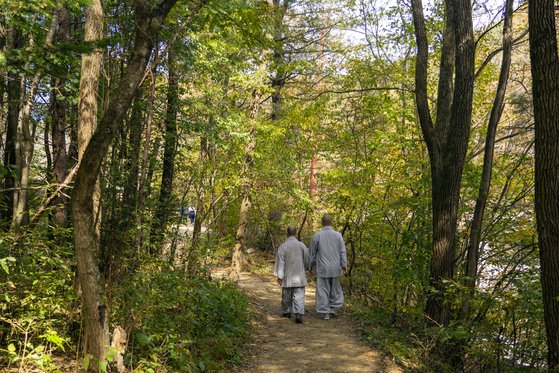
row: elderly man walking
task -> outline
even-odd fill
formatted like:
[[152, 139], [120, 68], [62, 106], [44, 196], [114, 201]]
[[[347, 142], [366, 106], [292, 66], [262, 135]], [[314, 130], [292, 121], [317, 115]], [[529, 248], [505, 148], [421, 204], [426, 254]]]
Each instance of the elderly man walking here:
[[342, 235], [332, 228], [332, 218], [329, 214], [325, 214], [322, 218], [322, 224], [323, 228], [313, 236], [311, 243], [311, 259], [310, 268], [315, 269], [317, 278], [315, 298], [316, 308], [317, 312], [327, 320], [332, 316], [336, 316], [336, 310], [344, 305], [344, 300], [342, 288], [340, 282], [340, 277], [347, 272], [347, 257], [345, 245]]
[[309, 263], [309, 255], [307, 247], [295, 237], [296, 228], [290, 224], [287, 229], [287, 239], [278, 249], [274, 270], [274, 274], [277, 278], [279, 284], [282, 288], [282, 299], [281, 303], [283, 317], [290, 317], [293, 312], [295, 315], [295, 320], [298, 324], [303, 322], [305, 294], [305, 288], [307, 281], [305, 271]]

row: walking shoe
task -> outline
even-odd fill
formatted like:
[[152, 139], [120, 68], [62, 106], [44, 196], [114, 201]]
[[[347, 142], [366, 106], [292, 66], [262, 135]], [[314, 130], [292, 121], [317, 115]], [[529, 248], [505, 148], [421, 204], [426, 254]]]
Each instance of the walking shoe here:
[[330, 318], [330, 314], [325, 314], [324, 316], [324, 320], [329, 320]]
[[282, 317], [285, 317], [290, 318], [291, 317], [291, 313], [287, 312], [283, 312], [282, 315]]
[[300, 314], [296, 314], [296, 323], [303, 323], [303, 316]]

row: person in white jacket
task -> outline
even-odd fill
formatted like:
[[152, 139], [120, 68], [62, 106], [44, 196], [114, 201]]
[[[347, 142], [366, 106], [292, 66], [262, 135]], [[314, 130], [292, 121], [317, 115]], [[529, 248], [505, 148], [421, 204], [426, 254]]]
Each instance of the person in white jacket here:
[[305, 294], [305, 289], [307, 282], [305, 271], [309, 263], [309, 255], [307, 247], [295, 237], [296, 229], [293, 225], [287, 226], [287, 239], [278, 249], [275, 262], [274, 273], [278, 282], [282, 289], [282, 298], [281, 302], [282, 316], [290, 318], [293, 313], [298, 324], [303, 322]]
[[345, 245], [342, 235], [332, 228], [332, 218], [329, 214], [325, 214], [322, 218], [322, 222], [323, 228], [312, 237], [310, 252], [310, 269], [315, 269], [317, 278], [315, 298], [316, 310], [326, 320], [336, 314], [336, 310], [344, 305], [344, 300], [343, 292], [340, 281], [340, 277], [347, 272], [347, 257]]

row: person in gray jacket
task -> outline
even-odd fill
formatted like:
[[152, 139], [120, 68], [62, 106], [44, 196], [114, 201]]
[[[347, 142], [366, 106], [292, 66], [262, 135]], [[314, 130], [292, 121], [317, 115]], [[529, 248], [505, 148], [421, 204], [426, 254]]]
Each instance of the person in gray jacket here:
[[345, 245], [342, 235], [332, 228], [332, 218], [329, 214], [325, 214], [322, 218], [322, 224], [323, 228], [313, 236], [311, 243], [310, 268], [315, 269], [315, 273], [317, 277], [315, 299], [316, 307], [317, 312], [327, 320], [331, 316], [335, 316], [337, 309], [343, 306], [344, 302], [344, 298], [342, 288], [340, 282], [340, 277], [347, 272], [347, 257]]
[[305, 288], [307, 281], [305, 271], [309, 263], [309, 253], [307, 247], [295, 237], [296, 229], [293, 225], [287, 226], [287, 239], [278, 249], [275, 262], [274, 273], [278, 282], [282, 289], [282, 299], [281, 304], [283, 316], [290, 318], [292, 313], [295, 314], [295, 320], [298, 324], [303, 322], [305, 293]]

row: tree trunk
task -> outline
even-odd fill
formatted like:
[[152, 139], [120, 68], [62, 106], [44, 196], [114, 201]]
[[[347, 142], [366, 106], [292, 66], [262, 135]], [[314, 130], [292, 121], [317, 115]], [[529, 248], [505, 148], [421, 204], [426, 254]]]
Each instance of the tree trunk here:
[[[150, 7], [150, 4], [138, 0], [135, 5], [135, 38], [128, 64], [116, 91], [110, 100], [109, 105], [83, 154], [77, 174], [72, 196], [72, 219], [74, 226], [74, 237], [79, 279], [82, 290], [86, 353], [94, 358], [88, 370], [94, 371], [105, 362], [105, 350], [108, 343], [108, 319], [110, 312], [106, 309], [102, 277], [99, 268], [98, 257], [100, 250], [98, 236], [95, 225], [94, 206], [93, 196], [103, 160], [118, 128], [131, 104], [134, 94], [142, 79], [153, 48], [153, 43], [162, 24], [176, 0], [162, 0]], [[94, 17], [99, 27], [101, 11], [100, 2], [93, 2], [88, 8], [88, 17]], [[82, 89], [91, 91], [95, 88], [91, 79], [88, 84], [80, 85]]]
[[[42, 76], [41, 72], [37, 72], [32, 80], [28, 91], [25, 90], [24, 84], [25, 80], [22, 81], [21, 94], [21, 106], [18, 114], [17, 131], [16, 156], [16, 163], [19, 173], [19, 177], [16, 181], [16, 189], [14, 193], [12, 225], [11, 229], [18, 229], [23, 225], [29, 223], [28, 204], [27, 198], [30, 179], [31, 164], [33, 155], [34, 145], [34, 141], [36, 125], [31, 123], [31, 112], [36, 93], [38, 89]], [[45, 45], [51, 45], [54, 38], [56, 27], [58, 23], [58, 14], [54, 14], [51, 25], [45, 40]], [[33, 44], [32, 38], [29, 45]]]
[[[196, 275], [197, 272], [200, 265], [200, 251], [201, 229], [203, 221], [207, 215], [204, 204], [206, 196], [206, 184], [207, 172], [210, 162], [210, 147], [207, 136], [202, 136], [200, 140], [200, 152], [198, 160], [199, 167], [202, 171], [199, 176], [199, 187], [197, 189], [196, 213], [193, 227], [193, 231], [190, 249], [187, 258], [187, 272], [191, 275]], [[212, 117], [209, 120], [210, 127], [212, 122]], [[211, 186], [211, 175], [210, 177], [209, 183]]]
[[171, 202], [172, 203], [174, 168], [175, 159], [177, 148], [177, 122], [179, 78], [177, 72], [177, 63], [176, 58], [172, 50], [168, 51], [168, 68], [169, 74], [168, 79], [167, 102], [167, 107], [165, 121], [164, 150], [162, 178], [155, 223], [152, 228], [152, 237], [154, 237], [155, 245], [158, 249], [162, 242], [164, 231], [167, 225], [169, 212], [172, 210]]
[[312, 156], [311, 160], [309, 172], [309, 193], [311, 201], [312, 202], [316, 202], [317, 188], [316, 174], [317, 174], [318, 155], [315, 151]]
[[123, 223], [122, 227], [124, 231], [128, 231], [132, 226], [132, 218], [136, 215], [137, 195], [138, 197], [139, 168], [141, 149], [141, 143], [143, 124], [143, 116], [142, 105], [145, 89], [140, 86], [135, 97], [130, 122], [130, 136], [129, 141], [130, 153], [126, 163], [127, 179], [124, 191], [122, 205], [122, 214], [121, 219]]
[[[90, 364], [89, 371], [97, 371], [97, 363], [104, 361], [105, 348], [109, 342], [108, 320], [106, 307], [104, 303], [101, 276], [98, 263], [98, 250], [100, 235], [99, 225], [92, 222], [99, 219], [92, 218], [99, 216], [100, 188], [96, 177], [94, 185], [86, 204], [81, 208], [77, 199], [72, 198], [72, 219], [76, 244], [76, 257], [78, 268], [78, 277], [82, 292], [85, 322], [83, 344], [84, 354], [93, 356], [94, 360]], [[98, 87], [99, 77], [102, 65], [103, 51], [97, 47], [96, 43], [103, 37], [103, 20], [104, 14], [101, 0], [93, 0], [86, 9], [85, 33], [84, 37], [85, 41], [91, 43], [93, 50], [89, 53], [84, 54], [82, 58], [78, 100], [77, 149], [77, 156], [79, 169], [88, 145], [97, 127], [98, 99]], [[80, 186], [75, 186], [73, 194], [78, 190]], [[80, 243], [76, 242], [79, 234]], [[82, 219], [80, 215], [85, 215]]]
[[[78, 101], [78, 115], [77, 136], [78, 162], [81, 162], [86, 149], [97, 127], [98, 99], [98, 85], [103, 59], [103, 51], [97, 47], [96, 43], [103, 38], [103, 19], [104, 15], [101, 0], [92, 0], [86, 11], [85, 36], [85, 41], [91, 43], [94, 50], [84, 55], [82, 59]], [[95, 218], [95, 224], [98, 240], [100, 235], [101, 195], [100, 185], [97, 181], [93, 194], [93, 203], [92, 207]]]
[[271, 98], [272, 103], [271, 120], [279, 120], [281, 116], [282, 104], [282, 90], [285, 85], [287, 77], [285, 62], [284, 50], [283, 46], [285, 41], [284, 38], [283, 21], [291, 0], [284, 0], [282, 5], [280, 0], [274, 0], [271, 2], [267, 2], [274, 8], [274, 33], [273, 37], [274, 41], [273, 56], [273, 60], [275, 65], [274, 70], [274, 75], [272, 79], [271, 84], [273, 91]]
[[529, 35], [535, 127], [535, 205], [539, 246], [544, 313], [548, 350], [548, 372], [559, 372], [559, 205], [559, 63], [553, 0], [531, 0], [528, 4], [530, 34]]
[[[449, 0], [445, 1], [447, 27], [443, 36], [443, 48], [441, 57], [440, 74], [439, 91], [437, 106], [437, 124], [433, 126], [428, 104], [427, 85], [428, 46], [421, 0], [412, 0], [412, 8], [417, 46], [416, 71], [416, 101], [419, 120], [430, 158], [432, 186], [433, 234], [431, 266], [429, 283], [431, 288], [426, 304], [425, 313], [429, 321], [436, 325], [448, 325], [450, 321], [450, 303], [445, 301], [445, 280], [452, 280], [454, 273], [455, 248], [454, 242], [457, 222], [460, 188], [470, 131], [474, 75], [474, 48], [471, 4], [469, 0]], [[455, 69], [453, 85], [446, 81]], [[450, 38], [454, 43], [447, 43]]]
[[[242, 201], [240, 209], [239, 222], [236, 234], [235, 243], [232, 254], [231, 271], [229, 276], [231, 281], [238, 282], [242, 268], [243, 258], [243, 252], [245, 248], [245, 241], [252, 203], [251, 194], [254, 181], [253, 172], [254, 161], [253, 156], [256, 145], [256, 132], [258, 120], [258, 116], [261, 105], [262, 89], [258, 87], [254, 89], [250, 105], [249, 120], [251, 126], [247, 143], [245, 149], [245, 158], [242, 171], [243, 182], [241, 188]], [[267, 68], [267, 61], [264, 59], [259, 66], [257, 74], [262, 79]]]
[[490, 187], [493, 161], [496, 132], [504, 107], [504, 102], [511, 62], [512, 44], [512, 30], [513, 0], [506, 0], [503, 33], [503, 54], [498, 85], [490, 116], [486, 137], [483, 166], [478, 195], [471, 224], [469, 241], [467, 251], [467, 256], [465, 277], [464, 284], [468, 290], [463, 301], [460, 313], [461, 318], [468, 318], [470, 306], [469, 300], [475, 289], [479, 258], [479, 251], [484, 213]]
[[[66, 117], [67, 111], [65, 83], [65, 77], [60, 78], [55, 78], [51, 90], [51, 115], [52, 147], [52, 174], [54, 181], [58, 184], [63, 183], [67, 175], [66, 129]], [[58, 42], [65, 43], [69, 40], [70, 34], [70, 22], [68, 9], [61, 9], [58, 11], [59, 17], [59, 25], [55, 37]], [[64, 226], [67, 220], [67, 197], [63, 194], [59, 194], [53, 201], [54, 209], [53, 213], [54, 219], [57, 225]]]
[[[144, 143], [142, 149], [140, 173], [138, 185], [138, 196], [135, 210], [139, 213], [136, 214], [136, 227], [137, 231], [136, 238], [136, 248], [139, 254], [142, 250], [144, 232], [142, 228], [144, 219], [143, 206], [144, 208], [144, 202], [148, 197], [146, 182], [149, 182], [148, 173], [148, 169], [150, 157], [150, 151], [152, 135], [152, 126], [155, 96], [157, 64], [154, 63], [149, 74], [150, 82], [148, 92], [146, 112], [146, 126]], [[154, 145], [155, 150], [159, 148], [159, 142]]]
[[[13, 204], [15, 191], [14, 191], [16, 179], [16, 158], [17, 126], [21, 92], [21, 78], [18, 73], [9, 72], [7, 75], [7, 98], [6, 137], [4, 155], [4, 168], [6, 172], [3, 181], [3, 189], [8, 189], [8, 191], [2, 192], [0, 203], [0, 222], [1, 228], [6, 229], [10, 227], [13, 216]], [[7, 39], [8, 48], [13, 49], [19, 49], [23, 47], [23, 39], [20, 31], [16, 29], [9, 30]]]

